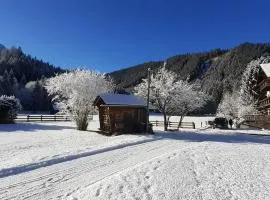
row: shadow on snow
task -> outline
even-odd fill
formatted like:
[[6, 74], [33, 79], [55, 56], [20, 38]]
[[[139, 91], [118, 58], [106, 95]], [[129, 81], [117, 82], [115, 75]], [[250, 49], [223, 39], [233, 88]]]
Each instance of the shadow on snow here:
[[24, 123], [6, 124], [0, 124], [0, 133], [3, 132], [10, 132], [23, 131], [27, 132], [30, 131], [48, 130], [56, 130], [71, 129], [75, 129], [75, 128], [68, 126], [64, 126], [48, 124], [44, 124], [38, 123], [40, 124], [32, 123], [27, 122], [29, 123]]
[[155, 134], [157, 137], [161, 137], [164, 139], [176, 140], [180, 140], [192, 142], [211, 142], [232, 143], [251, 143], [266, 144], [270, 144], [270, 135], [267, 136], [263, 135], [248, 134], [244, 132], [240, 132], [236, 133], [227, 131], [229, 132], [217, 133], [213, 133], [193, 132], [180, 132], [170, 133], [172, 132], [166, 133], [162, 132], [158, 132]]

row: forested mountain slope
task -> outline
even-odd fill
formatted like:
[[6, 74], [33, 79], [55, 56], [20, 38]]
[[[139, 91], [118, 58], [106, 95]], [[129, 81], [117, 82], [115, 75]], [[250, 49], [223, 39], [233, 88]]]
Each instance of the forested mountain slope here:
[[[213, 101], [201, 112], [205, 113], [214, 113], [217, 105], [225, 92], [237, 89], [241, 80], [242, 73], [244, 72], [246, 66], [250, 61], [263, 55], [270, 54], [270, 43], [262, 44], [257, 44], [245, 43], [234, 48], [226, 50], [217, 49], [207, 52], [178, 55], [166, 59], [167, 63], [167, 68], [177, 73], [179, 79], [186, 79], [200, 83], [203, 90], [213, 97]], [[53, 76], [54, 74], [66, 71], [25, 54], [20, 48], [6, 48], [0, 44], [0, 95], [14, 95], [20, 99], [25, 110], [48, 110], [51, 106], [50, 101], [43, 87], [45, 78]], [[150, 68], [154, 74], [158, 68], [162, 66], [164, 61], [156, 61], [141, 64], [113, 72], [109, 74], [114, 80], [118, 87], [118, 90], [122, 92], [126, 91], [131, 92], [135, 86], [141, 82], [141, 80], [147, 76], [147, 68]]]
[[[245, 43], [234, 48], [226, 50], [217, 49], [209, 52], [179, 55], [167, 59], [167, 68], [177, 73], [179, 79], [188, 79], [191, 81], [196, 81], [200, 83], [203, 90], [213, 97], [213, 101], [211, 105], [207, 105], [212, 109], [205, 109], [205, 112], [215, 112], [216, 107], [224, 93], [237, 89], [241, 80], [241, 77], [247, 65], [250, 61], [263, 55], [270, 54], [270, 43], [264, 44], [257, 44]], [[150, 67], [153, 71], [153, 73], [161, 66], [164, 61], [152, 62], [142, 64], [110, 73], [109, 75], [113, 78], [120, 89], [128, 91], [132, 91], [133, 87], [141, 82], [141, 79], [146, 77], [147, 73], [147, 68]]]
[[24, 54], [20, 47], [18, 48], [11, 48], [9, 49], [5, 48], [1, 48], [1, 44], [0, 46], [0, 75], [4, 75], [5, 71], [9, 72], [13, 71], [14, 76], [19, 82], [22, 77], [24, 77], [26, 82], [33, 81], [40, 79], [44, 76], [45, 77], [50, 77], [56, 73], [62, 72], [63, 70], [47, 63], [32, 57], [32, 56]]
[[18, 48], [6, 48], [2, 45], [0, 45], [0, 95], [14, 95], [20, 99], [24, 109], [29, 110], [50, 110], [51, 104], [46, 92], [43, 87], [45, 78], [53, 76], [54, 74], [63, 72], [65, 70], [58, 68], [54, 67], [54, 66], [32, 57], [32, 56], [24, 54], [20, 47]]

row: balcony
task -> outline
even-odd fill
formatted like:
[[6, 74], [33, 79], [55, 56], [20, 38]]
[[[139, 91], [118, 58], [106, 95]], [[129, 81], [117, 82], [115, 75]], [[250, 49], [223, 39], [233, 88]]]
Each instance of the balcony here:
[[265, 108], [269, 106], [270, 106], [270, 97], [268, 97], [264, 99], [259, 102], [259, 108]]
[[268, 79], [264, 79], [259, 85], [260, 92], [261, 91], [265, 90], [264, 89], [269, 87], [270, 89], [270, 78], [266, 78]]

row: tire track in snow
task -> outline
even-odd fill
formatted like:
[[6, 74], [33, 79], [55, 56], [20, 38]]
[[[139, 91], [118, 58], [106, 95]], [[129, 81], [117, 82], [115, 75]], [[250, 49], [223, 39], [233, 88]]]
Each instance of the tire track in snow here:
[[[33, 199], [47, 199], [51, 198], [55, 199], [59, 199], [77, 190], [78, 182], [81, 187], [86, 187], [99, 181], [107, 177], [120, 172], [134, 166], [139, 163], [147, 161], [160, 155], [171, 151], [171, 149], [184, 148], [180, 145], [179, 141], [163, 139], [134, 145], [136, 146], [127, 146], [122, 148], [104, 152], [98, 155], [94, 155], [87, 157], [83, 157], [75, 160], [69, 161], [38, 169], [28, 172], [0, 179], [0, 199], [15, 199], [19, 196], [24, 198]], [[50, 180], [50, 184], [45, 184]]]
[[0, 170], [0, 178], [4, 178], [5, 177], [14, 175], [27, 172], [33, 170], [57, 164], [64, 162], [70, 161], [81, 158], [90, 156], [101, 153], [127, 147], [130, 146], [141, 144], [154, 141], [156, 140], [160, 140], [163, 138], [152, 138], [144, 140], [128, 143], [118, 145], [104, 148], [87, 152], [79, 153], [81, 154], [70, 155], [41, 162], [33, 163], [26, 165], [15, 167]]

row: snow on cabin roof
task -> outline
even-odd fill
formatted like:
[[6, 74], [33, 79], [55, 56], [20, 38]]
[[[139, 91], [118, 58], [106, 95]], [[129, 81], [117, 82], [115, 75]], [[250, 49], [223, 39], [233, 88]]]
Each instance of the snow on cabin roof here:
[[99, 97], [103, 100], [105, 104], [110, 105], [123, 105], [140, 106], [146, 106], [146, 104], [144, 100], [136, 96], [132, 95], [116, 94], [110, 93], [106, 93], [98, 96]]
[[262, 64], [260, 65], [262, 69], [268, 78], [269, 76], [270, 78], [270, 63], [266, 63], [268, 64]]

